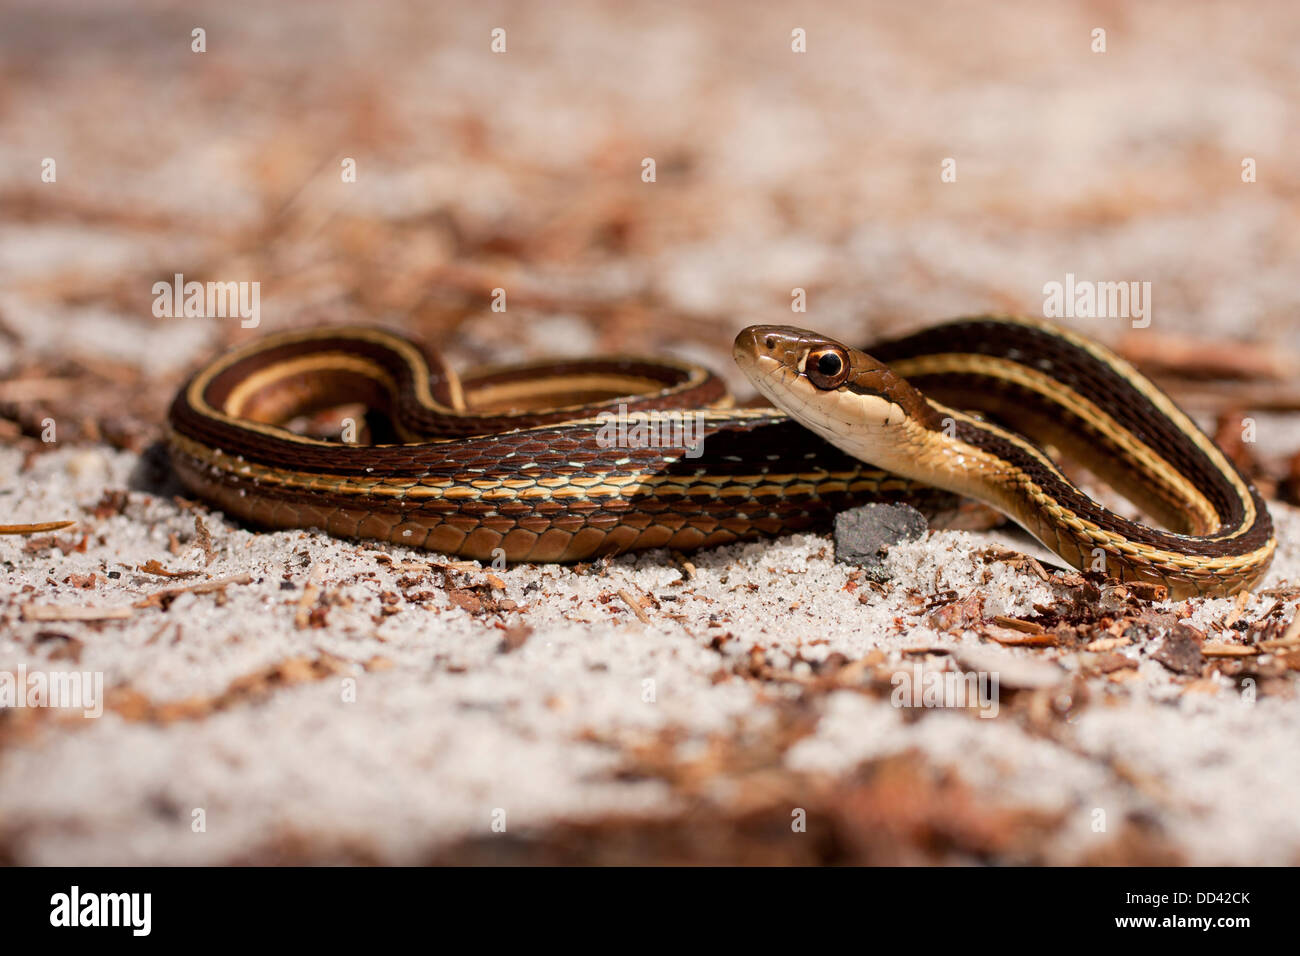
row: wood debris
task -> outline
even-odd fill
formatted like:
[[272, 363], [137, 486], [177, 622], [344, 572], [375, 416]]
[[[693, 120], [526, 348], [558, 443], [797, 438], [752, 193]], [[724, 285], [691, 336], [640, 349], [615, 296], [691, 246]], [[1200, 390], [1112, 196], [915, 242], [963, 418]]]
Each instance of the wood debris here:
[[1055, 646], [1058, 642], [1056, 635], [1041, 629], [1036, 633], [1008, 627], [1004, 627], [993, 624], [985, 624], [976, 629], [981, 636], [1005, 646], [1040, 647]]
[[136, 570], [145, 573], [172, 579], [183, 578], [189, 578], [199, 576], [202, 572], [194, 570], [186, 571], [169, 571], [156, 559], [151, 559], [144, 564], [137, 566]]
[[533, 627], [526, 625], [516, 625], [505, 629], [499, 645], [499, 651], [503, 654], [508, 654], [524, 646], [528, 639], [533, 633]]
[[1154, 659], [1176, 673], [1188, 675], [1200, 675], [1204, 662], [1203, 644], [1206, 637], [1203, 633], [1187, 624], [1180, 622], [1172, 628], [1162, 644], [1152, 655]]
[[983, 619], [983, 595], [974, 592], [966, 598], [943, 605], [928, 616], [927, 623], [936, 630], [943, 632], [961, 631], [973, 627]]
[[[640, 622], [645, 625], [650, 625], [652, 622], [648, 615], [644, 611], [645, 604], [635, 598], [625, 589], [619, 589], [617, 592], [618, 597], [629, 607]], [[644, 600], [646, 604], [651, 603], [647, 600]]]
[[1216, 658], [1235, 658], [1256, 656], [1259, 652], [1258, 648], [1235, 644], [1230, 644], [1215, 642], [1210, 642], [1201, 646], [1200, 651], [1205, 657]]
[[1131, 637], [1126, 636], [1099, 638], [1084, 646], [1084, 651], [1095, 652], [1106, 652], [1132, 643]]
[[10, 524], [0, 525], [0, 535], [22, 535], [51, 532], [65, 529], [76, 525], [76, 520], [62, 520], [49, 522], [26, 524]]
[[1219, 338], [1206, 339], [1156, 332], [1145, 328], [1140, 333], [1130, 332], [1121, 339], [1117, 349], [1119, 354], [1148, 374], [1158, 376], [1171, 375], [1190, 380], [1220, 379], [1247, 381], [1289, 381], [1292, 377], [1297, 357], [1274, 343], [1250, 343]]
[[1009, 628], [1033, 635], [1044, 634], [1045, 628], [1037, 622], [1000, 615], [995, 615], [992, 620], [994, 624], [1004, 628]]
[[320, 583], [320, 567], [318, 564], [313, 570], [295, 606], [294, 622], [296, 629], [319, 628], [324, 627], [327, 622], [328, 608], [319, 603], [322, 591]]
[[93, 621], [127, 619], [134, 613], [132, 607], [81, 607], [28, 604], [21, 609], [21, 619], [28, 621]]
[[108, 693], [107, 707], [127, 720], [163, 723], [198, 719], [239, 704], [264, 699], [277, 688], [297, 685], [349, 673], [350, 669], [345, 662], [331, 655], [322, 653], [316, 658], [300, 657], [290, 658], [258, 671], [234, 679], [223, 693], [209, 697], [191, 697], [180, 700], [156, 703], [138, 691], [128, 687], [115, 689]]
[[1041, 580], [1047, 582], [1051, 580], [1051, 576], [1041, 562], [1032, 556], [1009, 549], [994, 546], [977, 552], [977, 556], [987, 562], [994, 562], [1007, 563], [1014, 569], [1018, 571], [1027, 571], [1033, 574]]
[[195, 526], [196, 544], [204, 554], [205, 560], [205, 566], [210, 566], [216, 554], [211, 534], [201, 515], [196, 512], [193, 516]]
[[222, 591], [227, 586], [251, 583], [252, 578], [247, 573], [223, 578], [210, 580], [190, 585], [173, 587], [154, 592], [132, 605], [138, 608], [156, 607], [166, 610], [177, 597], [187, 593], [202, 594]]

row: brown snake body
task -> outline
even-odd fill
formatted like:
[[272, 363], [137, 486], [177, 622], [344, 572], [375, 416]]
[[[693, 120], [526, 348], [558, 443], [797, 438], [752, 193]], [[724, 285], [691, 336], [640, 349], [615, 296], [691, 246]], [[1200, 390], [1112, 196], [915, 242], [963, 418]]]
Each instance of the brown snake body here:
[[[835, 512], [870, 500], [914, 500], [933, 512], [957, 501], [930, 484], [996, 504], [1074, 565], [1087, 567], [1099, 548], [1113, 576], [1167, 583], [1175, 594], [1228, 593], [1250, 584], [1266, 567], [1274, 546], [1269, 515], [1258, 495], [1207, 437], [1137, 372], [1095, 344], [1037, 322], [1002, 318], [964, 319], [873, 347], [871, 371], [917, 386], [904, 404], [921, 467], [884, 470], [857, 458], [865, 452], [850, 436], [863, 393], [836, 406], [847, 420], [820, 435], [780, 410], [733, 408], [721, 381], [704, 369], [671, 361], [613, 357], [489, 369], [459, 377], [438, 356], [393, 333], [353, 327], [273, 335], [220, 357], [199, 371], [177, 395], [170, 412], [171, 458], [186, 488], [235, 516], [268, 528], [318, 528], [343, 537], [381, 539], [482, 560], [571, 561], [655, 546], [687, 550], [750, 538], [826, 528]], [[1086, 498], [1020, 430], [1086, 463], [1172, 529], [1169, 533], [1126, 521]], [[304, 438], [283, 426], [301, 414], [356, 401], [375, 411], [377, 445]], [[947, 439], [970, 450], [968, 480], [937, 468]], [[1016, 432], [940, 405], [995, 415]], [[831, 401], [830, 390], [813, 390], [795, 401]], [[760, 341], [747, 332], [738, 339], [737, 356]]]

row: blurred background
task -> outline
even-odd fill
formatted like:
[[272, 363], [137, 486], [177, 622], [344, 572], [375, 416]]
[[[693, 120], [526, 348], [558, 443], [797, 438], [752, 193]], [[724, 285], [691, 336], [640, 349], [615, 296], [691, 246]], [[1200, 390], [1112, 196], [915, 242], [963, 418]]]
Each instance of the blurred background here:
[[[98, 3], [9, 0], [0, 14], [0, 421], [5, 438], [31, 434], [47, 413], [69, 424], [59, 439], [100, 438], [134, 449], [151, 440], [180, 378], [220, 347], [273, 330], [334, 322], [382, 322], [448, 349], [459, 364], [607, 350], [670, 352], [712, 365], [745, 391], [728, 353], [734, 332], [749, 322], [790, 321], [792, 289], [805, 289], [808, 310], [795, 321], [856, 342], [952, 315], [993, 310], [1043, 314], [1043, 284], [1066, 278], [1151, 282], [1153, 319], [1146, 354], [1172, 336], [1297, 348], [1300, 240], [1300, 15], [1290, 3], [1196, 3], [818, 4], [286, 2]], [[188, 281], [260, 282], [261, 326], [243, 330], [236, 319], [155, 318], [153, 284], [179, 273]], [[1081, 318], [1075, 326], [1115, 344], [1128, 322]], [[507, 312], [490, 311], [491, 289], [507, 290]], [[1257, 182], [1242, 182], [1243, 159], [1255, 160]], [[492, 52], [493, 29], [505, 30], [505, 53]], [[804, 30], [806, 53], [792, 51], [792, 31]], [[944, 160], [955, 160], [955, 182], [940, 180]], [[644, 159], [655, 159], [655, 182], [642, 181]], [[56, 181], [43, 181], [44, 160], [56, 161]], [[345, 160], [355, 161], [355, 182], [342, 181]]]

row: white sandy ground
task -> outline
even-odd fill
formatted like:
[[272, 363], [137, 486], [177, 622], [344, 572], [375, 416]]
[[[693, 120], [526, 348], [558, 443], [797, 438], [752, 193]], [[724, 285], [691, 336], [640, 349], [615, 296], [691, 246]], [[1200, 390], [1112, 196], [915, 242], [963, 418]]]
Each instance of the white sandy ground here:
[[[679, 755], [703, 746], [711, 733], [764, 727], [788, 685], [712, 678], [727, 662], [761, 646], [778, 669], [840, 652], [853, 661], [878, 648], [905, 667], [900, 649], [943, 645], [990, 657], [998, 670], [1073, 668], [1077, 657], [1052, 650], [1012, 650], [932, 631], [908, 590], [982, 592], [987, 615], [1028, 613], [1052, 594], [1036, 577], [973, 556], [995, 536], [945, 531], [895, 550], [893, 585], [861, 604], [827, 537], [803, 535], [698, 554], [690, 580], [664, 551], [619, 558], [603, 570], [533, 565], [494, 572], [519, 608], [498, 618], [535, 629], [514, 653], [499, 653], [503, 630], [449, 603], [438, 574], [395, 570], [387, 561], [429, 563], [429, 554], [302, 533], [255, 533], [208, 515], [217, 555], [209, 566], [192, 538], [193, 517], [165, 496], [132, 490], [125, 513], [98, 521], [89, 513], [105, 490], [133, 487], [137, 457], [87, 446], [42, 455], [24, 472], [21, 454], [0, 450], [0, 507], [9, 522], [81, 517], [91, 536], [85, 553], [26, 555], [21, 538], [0, 538], [0, 669], [103, 671], [106, 688], [130, 686], [157, 703], [222, 693], [233, 680], [290, 658], [333, 655], [342, 661], [339, 675], [287, 687], [197, 720], [130, 722], [112, 711], [97, 719], [46, 721], [0, 748], [0, 826], [19, 862], [44, 864], [201, 863], [245, 858], [290, 833], [392, 862], [416, 861], [457, 839], [490, 835], [494, 811], [505, 810], [508, 831], [622, 811], [670, 813], [681, 808], [664, 783], [618, 779], [619, 753], [607, 741], [635, 742], [662, 728], [682, 728]], [[845, 773], [866, 758], [915, 750], [963, 777], [989, 802], [1065, 815], [1046, 856], [1068, 862], [1111, 838], [1128, 814], [1153, 818], [1190, 863], [1286, 863], [1300, 861], [1299, 701], [1265, 696], [1249, 704], [1225, 678], [1219, 690], [1181, 693], [1174, 676], [1149, 657], [1123, 686], [1091, 681], [1089, 702], [1066, 725], [1069, 747], [1033, 734], [1005, 712], [995, 719], [930, 709], [919, 720], [880, 697], [839, 690], [821, 699], [819, 724], [785, 758], [790, 769]], [[23, 605], [128, 606], [156, 589], [247, 573], [252, 582], [194, 596], [95, 625], [22, 621]], [[1300, 578], [1300, 512], [1277, 505], [1281, 548], [1265, 586]], [[296, 627], [297, 602], [314, 576], [331, 603], [325, 628]], [[60, 641], [35, 640], [42, 630], [72, 635], [85, 643], [79, 664], [47, 658]], [[381, 592], [403, 592], [432, 591], [427, 607], [412, 605], [380, 620]], [[621, 600], [598, 600], [619, 590], [659, 597], [644, 626]], [[200, 570], [198, 579], [169, 581], [131, 570], [154, 558], [173, 571]], [[1192, 622], [1223, 616], [1232, 604], [1203, 601]], [[1273, 603], [1260, 597], [1242, 615], [1251, 620]], [[192, 832], [193, 809], [206, 813], [206, 832]], [[356, 677], [355, 703], [342, 700], [348, 676]], [[60, 582], [94, 572], [90, 589]], [[1139, 786], [1113, 772], [1118, 763], [1136, 772]], [[361, 664], [378, 656], [393, 666], [366, 671]], [[1105, 834], [1092, 829], [1100, 808], [1109, 822]], [[177, 556], [166, 547], [173, 532], [185, 545]], [[483, 582], [487, 572], [468, 571], [457, 580]], [[1139, 659], [1152, 649], [1129, 646], [1120, 652]], [[709, 642], [730, 633], [719, 653]]]

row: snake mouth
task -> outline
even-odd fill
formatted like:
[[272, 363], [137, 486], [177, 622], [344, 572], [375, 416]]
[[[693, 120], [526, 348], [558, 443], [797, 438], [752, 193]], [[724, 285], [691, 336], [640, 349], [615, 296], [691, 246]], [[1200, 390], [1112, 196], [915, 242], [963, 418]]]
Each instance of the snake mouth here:
[[762, 374], [779, 365], [779, 361], [772, 355], [764, 343], [763, 326], [752, 326], [744, 329], [737, 335], [733, 345], [733, 357], [738, 366], [754, 381], [756, 373]]
[[775, 326], [753, 326], [743, 330], [737, 335], [733, 348], [733, 358], [760, 394], [779, 408], [788, 409], [799, 374], [799, 367], [808, 349], [790, 334], [793, 330]]

